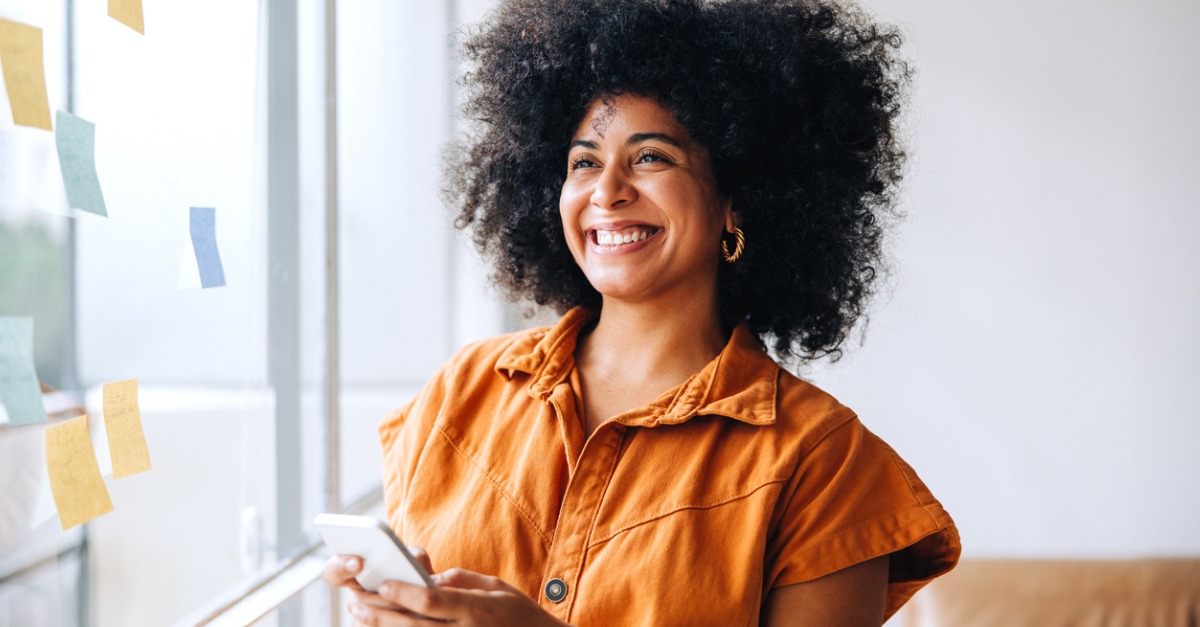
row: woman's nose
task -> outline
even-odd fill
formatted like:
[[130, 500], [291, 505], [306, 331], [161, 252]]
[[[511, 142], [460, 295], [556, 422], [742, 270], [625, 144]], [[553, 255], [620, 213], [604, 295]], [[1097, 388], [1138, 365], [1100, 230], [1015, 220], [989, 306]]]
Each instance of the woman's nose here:
[[614, 209], [633, 202], [637, 197], [636, 188], [632, 185], [627, 173], [620, 167], [606, 167], [595, 181], [590, 200], [592, 204], [603, 209]]

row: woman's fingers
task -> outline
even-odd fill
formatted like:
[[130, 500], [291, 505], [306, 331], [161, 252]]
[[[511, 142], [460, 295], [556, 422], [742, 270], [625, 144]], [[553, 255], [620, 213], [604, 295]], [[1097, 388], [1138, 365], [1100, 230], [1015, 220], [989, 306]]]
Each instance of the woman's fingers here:
[[410, 546], [408, 549], [411, 555], [425, 568], [426, 572], [432, 574], [433, 570], [432, 564], [429, 555], [422, 547]]
[[451, 621], [464, 627], [485, 627], [495, 625], [520, 625], [524, 627], [546, 626], [565, 627], [563, 623], [541, 608], [528, 596], [497, 578], [461, 569], [452, 569], [434, 576], [439, 585], [428, 587], [396, 581], [386, 581], [379, 589], [379, 598], [403, 610], [389, 610], [364, 603], [352, 604], [351, 611], [355, 619], [367, 625], [419, 625], [431, 627]]
[[426, 627], [444, 626], [445, 621], [427, 619], [402, 610], [397, 610], [361, 603], [350, 602], [347, 607], [356, 624], [371, 627], [409, 627], [413, 626]]
[[413, 613], [428, 617], [445, 619], [454, 618], [457, 611], [461, 609], [461, 600], [455, 596], [456, 590], [436, 587], [432, 588], [395, 581], [389, 581], [382, 584], [377, 594], [384, 600], [406, 609]]
[[454, 568], [432, 576], [433, 580], [440, 586], [455, 588], [494, 591], [509, 591], [516, 592], [513, 588], [498, 578], [463, 569]]
[[479, 593], [494, 592], [507, 592], [522, 597], [521, 593], [497, 578], [461, 569], [453, 569], [433, 576], [438, 586], [433, 588], [396, 581], [386, 581], [377, 592], [382, 600], [424, 616], [442, 619], [458, 619], [470, 613], [470, 605], [480, 602]]
[[348, 608], [355, 604], [361, 604], [386, 609], [404, 609], [394, 603], [383, 598], [379, 594], [365, 591], [354, 591], [351, 598], [347, 603]]
[[354, 577], [362, 570], [362, 559], [356, 556], [336, 555], [328, 559], [322, 571], [322, 577], [327, 584], [337, 587], [345, 587], [355, 590], [363, 590]]

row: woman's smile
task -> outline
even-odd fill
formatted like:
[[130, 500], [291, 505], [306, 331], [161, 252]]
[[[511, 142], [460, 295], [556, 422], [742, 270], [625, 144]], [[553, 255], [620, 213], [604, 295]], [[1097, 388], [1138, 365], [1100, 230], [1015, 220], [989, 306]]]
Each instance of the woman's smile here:
[[654, 242], [648, 241], [659, 236], [663, 231], [660, 227], [640, 224], [626, 227], [611, 225], [593, 228], [587, 230], [589, 241], [598, 254], [619, 254], [637, 251]]

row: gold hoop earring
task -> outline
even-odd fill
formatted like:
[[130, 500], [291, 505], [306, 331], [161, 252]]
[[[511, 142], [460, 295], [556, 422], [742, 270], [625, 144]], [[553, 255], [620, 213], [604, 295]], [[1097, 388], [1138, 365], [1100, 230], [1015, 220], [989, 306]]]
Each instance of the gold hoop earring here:
[[738, 261], [743, 253], [744, 249], [744, 233], [739, 227], [735, 227], [732, 233], [736, 241], [734, 250], [731, 254], [728, 248], [726, 239], [722, 236], [721, 245], [722, 256], [725, 262], [730, 263], [734, 263]]

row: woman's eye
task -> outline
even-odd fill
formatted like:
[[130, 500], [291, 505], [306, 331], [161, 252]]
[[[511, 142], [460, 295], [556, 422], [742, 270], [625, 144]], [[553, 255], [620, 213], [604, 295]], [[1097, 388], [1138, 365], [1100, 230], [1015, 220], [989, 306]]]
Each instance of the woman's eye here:
[[651, 151], [642, 151], [637, 158], [636, 163], [668, 162], [668, 160], [665, 156]]
[[582, 168], [587, 168], [594, 167], [595, 163], [588, 159], [584, 158], [579, 158], [572, 161], [570, 165], [570, 169], [574, 170]]

